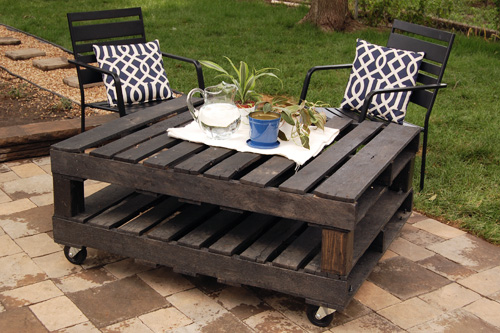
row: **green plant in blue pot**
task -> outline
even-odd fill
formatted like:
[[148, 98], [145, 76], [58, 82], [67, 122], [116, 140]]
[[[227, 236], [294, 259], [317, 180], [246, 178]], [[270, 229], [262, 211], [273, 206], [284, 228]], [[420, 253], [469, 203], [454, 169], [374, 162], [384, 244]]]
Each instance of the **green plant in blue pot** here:
[[[292, 140], [306, 149], [310, 149], [309, 138], [311, 131], [310, 126], [315, 126], [323, 131], [327, 119], [325, 114], [318, 109], [329, 106], [322, 102], [313, 102], [303, 101], [299, 104], [291, 103], [286, 99], [282, 97], [275, 97], [272, 101], [260, 102], [256, 105], [257, 112], [270, 113], [276, 113], [280, 115], [281, 126], [278, 132], [278, 138], [282, 141], [287, 141]], [[253, 116], [251, 112], [249, 119]]]
[[248, 117], [248, 120], [250, 128], [250, 139], [246, 141], [248, 145], [254, 148], [267, 149], [272, 149], [278, 147], [280, 143], [278, 140], [278, 136], [281, 118], [281, 114], [273, 111], [271, 103], [265, 103], [262, 108], [250, 113]]
[[221, 73], [215, 77], [224, 79], [235, 85], [237, 88], [235, 99], [235, 103], [242, 112], [242, 116], [246, 116], [250, 112], [254, 111], [255, 107], [255, 103], [261, 99], [261, 94], [255, 91], [256, 83], [264, 77], [271, 77], [279, 80], [282, 87], [283, 85], [281, 80], [273, 71], [279, 70], [275, 68], [250, 69], [247, 63], [240, 60], [238, 68], [229, 57], [225, 57], [229, 63], [232, 70], [228, 71], [218, 64], [207, 60], [200, 60], [201, 65]]

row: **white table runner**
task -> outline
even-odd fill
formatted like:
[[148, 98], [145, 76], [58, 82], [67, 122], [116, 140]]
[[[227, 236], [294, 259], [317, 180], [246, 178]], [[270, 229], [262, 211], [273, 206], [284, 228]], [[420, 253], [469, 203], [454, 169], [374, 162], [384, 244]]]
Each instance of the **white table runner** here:
[[212, 139], [206, 136], [197, 123], [194, 121], [183, 127], [175, 128], [169, 128], [168, 131], [169, 136], [180, 139], [193, 142], [202, 143], [207, 145], [232, 149], [242, 152], [249, 152], [270, 155], [281, 155], [295, 162], [297, 167], [302, 165], [307, 162], [310, 158], [315, 156], [320, 153], [323, 147], [331, 143], [339, 133], [339, 129], [327, 128], [323, 130], [315, 128], [311, 128], [311, 132], [309, 137], [310, 149], [307, 149], [292, 141], [280, 141], [280, 145], [276, 148], [270, 149], [259, 149], [248, 146], [246, 142], [249, 138], [249, 125], [242, 122], [237, 132], [232, 135], [229, 139], [219, 140]]

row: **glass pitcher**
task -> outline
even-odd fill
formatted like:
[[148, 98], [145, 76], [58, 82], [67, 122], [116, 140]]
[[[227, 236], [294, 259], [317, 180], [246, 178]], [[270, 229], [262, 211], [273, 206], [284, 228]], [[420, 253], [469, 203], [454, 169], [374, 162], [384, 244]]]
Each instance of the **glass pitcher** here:
[[[199, 88], [192, 89], [187, 96], [187, 105], [192, 116], [207, 136], [214, 139], [225, 139], [230, 137], [239, 127], [241, 122], [241, 118], [239, 110], [234, 102], [234, 98], [237, 88], [235, 85], [229, 84], [223, 82], [215, 86], [207, 87], [203, 90]], [[199, 110], [192, 105], [192, 95], [199, 92], [204, 98], [204, 103]]]

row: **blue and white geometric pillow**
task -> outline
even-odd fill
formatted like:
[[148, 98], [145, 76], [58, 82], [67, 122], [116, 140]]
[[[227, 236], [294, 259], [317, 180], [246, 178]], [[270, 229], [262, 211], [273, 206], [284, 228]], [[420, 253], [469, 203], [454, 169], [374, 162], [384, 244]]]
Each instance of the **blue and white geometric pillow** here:
[[[131, 104], [159, 100], [168, 99], [172, 97], [172, 92], [163, 65], [163, 61], [158, 40], [151, 42], [138, 44], [120, 45], [93, 45], [93, 49], [100, 67], [118, 74], [121, 80], [123, 97], [126, 104]], [[102, 75], [106, 88], [109, 105], [115, 106], [117, 102], [115, 85], [111, 76], [107, 75]]]
[[[352, 69], [342, 102], [341, 107], [347, 109], [361, 110], [366, 95], [371, 91], [377, 89], [405, 87], [414, 86], [417, 78], [420, 65], [424, 56], [424, 52], [414, 52], [384, 47], [372, 44], [360, 39], [357, 40], [356, 55]], [[400, 92], [375, 95], [368, 109], [368, 113], [397, 123], [402, 124], [404, 119], [411, 92]]]

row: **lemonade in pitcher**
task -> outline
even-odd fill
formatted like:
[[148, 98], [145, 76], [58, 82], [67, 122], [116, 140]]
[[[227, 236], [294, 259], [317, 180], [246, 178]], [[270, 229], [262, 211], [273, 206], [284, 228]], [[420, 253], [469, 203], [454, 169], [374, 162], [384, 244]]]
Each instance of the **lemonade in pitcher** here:
[[[187, 97], [187, 101], [188, 107], [194, 119], [207, 136], [214, 139], [226, 139], [236, 132], [240, 125], [241, 121], [241, 116], [239, 110], [234, 102], [234, 97], [236, 90], [236, 86], [223, 82], [216, 86], [208, 87], [204, 90], [197, 88], [190, 91]], [[199, 110], [194, 107], [191, 100], [193, 94], [198, 92], [204, 97], [204, 104]]]

